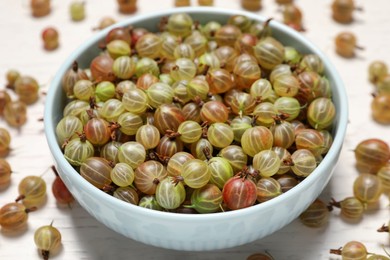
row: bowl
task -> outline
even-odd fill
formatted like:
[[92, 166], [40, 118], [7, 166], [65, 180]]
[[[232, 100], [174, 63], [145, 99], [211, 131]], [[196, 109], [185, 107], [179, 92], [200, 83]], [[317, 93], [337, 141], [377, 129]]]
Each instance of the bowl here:
[[[96, 188], [80, 176], [78, 172], [66, 161], [56, 139], [55, 128], [62, 116], [63, 109], [66, 103], [66, 98], [61, 86], [61, 78], [76, 59], [82, 68], [88, 66], [90, 62], [100, 51], [97, 44], [105, 37], [110, 27], [98, 33], [73, 52], [61, 67], [52, 82], [46, 99], [44, 120], [46, 138], [60, 175], [67, 187], [83, 208], [99, 221], [111, 229], [129, 238], [151, 245], [169, 249], [195, 251], [213, 250], [227, 248], [242, 245], [262, 238], [280, 229], [298, 217], [318, 196], [330, 180], [338, 159], [342, 146], [346, 130], [348, 114], [348, 106], [346, 93], [342, 82], [335, 68], [324, 54], [314, 45], [297, 32], [282, 24], [272, 20], [270, 25], [276, 38], [285, 44], [291, 45], [304, 53], [314, 53], [321, 57], [325, 67], [325, 74], [328, 78], [332, 87], [333, 99], [337, 112], [333, 129], [334, 142], [324, 159], [312, 173], [299, 184], [287, 192], [271, 200], [248, 208], [220, 213], [191, 215], [157, 211], [147, 209], [124, 202], [109, 195]], [[242, 14], [256, 21], [263, 22], [267, 19], [256, 14], [242, 11], [202, 7], [195, 8], [178, 8], [145, 15], [138, 15], [115, 25], [114, 27], [131, 25], [144, 27], [152, 31], [156, 31], [158, 22], [161, 18], [174, 13], [185, 12], [202, 23], [213, 20], [225, 23], [229, 17], [233, 15]]]

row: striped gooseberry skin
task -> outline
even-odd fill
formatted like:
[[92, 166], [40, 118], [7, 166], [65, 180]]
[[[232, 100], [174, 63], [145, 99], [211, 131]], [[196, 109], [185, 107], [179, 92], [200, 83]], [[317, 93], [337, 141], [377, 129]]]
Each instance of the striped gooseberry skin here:
[[189, 98], [191, 99], [200, 98], [201, 100], [205, 100], [208, 98], [209, 90], [209, 86], [208, 82], [204, 79], [200, 78], [195, 78], [190, 80], [189, 80], [187, 84], [187, 93]]
[[269, 76], [269, 81], [273, 84], [274, 84], [276, 79], [282, 77], [282, 76], [291, 75], [292, 73], [290, 65], [286, 64], [280, 64], [276, 66], [272, 69], [272, 70]]
[[230, 46], [219, 46], [214, 52], [220, 61], [221, 64], [224, 65], [224, 69], [226, 69], [229, 73], [232, 72], [235, 64], [235, 60], [240, 54], [238, 50]]
[[69, 141], [66, 145], [64, 151], [64, 156], [65, 158], [71, 165], [75, 166], [79, 166], [88, 158], [93, 156], [95, 151], [93, 145], [87, 140], [77, 137]]
[[153, 84], [159, 82], [159, 78], [157, 76], [150, 73], [145, 73], [139, 77], [138, 78], [136, 84], [137, 88], [142, 90], [146, 90]]
[[320, 130], [319, 132], [323, 138], [324, 139], [324, 143], [323, 147], [322, 154], [326, 154], [329, 150], [330, 148], [333, 143], [333, 137], [331, 133], [327, 130]]
[[80, 100], [72, 100], [66, 105], [63, 111], [63, 116], [74, 115], [72, 116], [80, 117], [81, 113], [90, 108], [90, 106], [88, 102]]
[[142, 117], [138, 115], [130, 112], [124, 112], [118, 117], [117, 122], [120, 126], [119, 130], [123, 133], [127, 135], [135, 135], [137, 132], [139, 128], [143, 126], [143, 122]]
[[128, 56], [122, 56], [117, 58], [116, 58], [113, 64], [113, 72], [115, 76], [121, 79], [129, 79], [133, 76], [135, 72], [136, 64], [135, 60], [131, 58]]
[[167, 130], [176, 131], [177, 131], [181, 123], [185, 121], [185, 118], [180, 108], [172, 104], [162, 104], [161, 106], [157, 108], [154, 114], [154, 124], [162, 135], [166, 133]]
[[215, 32], [215, 39], [219, 47], [220, 46], [227, 46], [234, 47], [236, 40], [242, 35], [241, 31], [237, 26], [229, 24], [225, 24], [227, 25], [224, 25]]
[[153, 59], [157, 58], [160, 56], [160, 52], [162, 40], [160, 37], [153, 33], [147, 33], [139, 38], [135, 46], [135, 48], [140, 57], [147, 57]]
[[253, 159], [253, 168], [259, 171], [260, 175], [264, 177], [269, 177], [274, 175], [278, 172], [281, 162], [279, 156], [272, 150], [263, 150], [256, 154]]
[[160, 52], [161, 56], [167, 59], [171, 60], [175, 60], [174, 52], [176, 47], [180, 44], [179, 43], [178, 37], [172, 34], [167, 32], [164, 32], [160, 35], [162, 40]]
[[224, 158], [220, 157], [212, 157], [208, 162], [209, 169], [211, 174], [210, 179], [210, 183], [215, 185], [220, 189], [222, 189], [227, 180], [233, 177], [233, 169], [228, 160]]
[[200, 124], [194, 121], [188, 120], [183, 122], [182, 122], [178, 128], [177, 132], [180, 134], [180, 140], [184, 142], [185, 143], [192, 143], [197, 142], [200, 138], [202, 134], [202, 128]]
[[334, 120], [336, 113], [336, 109], [331, 99], [323, 97], [319, 97], [319, 98], [314, 99], [309, 105], [307, 112], [307, 118], [310, 125], [315, 129], [316, 129], [320, 130], [325, 129], [331, 126]]
[[273, 125], [270, 128], [271, 131], [274, 139], [273, 146], [288, 148], [294, 143], [295, 139], [295, 133], [294, 128], [290, 122], [286, 121], [280, 121], [282, 122], [277, 122]]
[[247, 61], [237, 62], [234, 67], [233, 71], [236, 85], [237, 88], [242, 89], [249, 89], [252, 84], [261, 77], [261, 69], [258, 65], [257, 62], [250, 60]]
[[291, 161], [291, 155], [289, 151], [285, 148], [276, 146], [273, 146], [272, 149], [279, 157], [280, 161], [280, 164], [278, 172], [275, 174], [282, 174], [286, 173], [290, 170], [291, 166], [288, 162], [290, 159]]
[[139, 127], [135, 135], [136, 141], [144, 146], [146, 150], [152, 149], [156, 147], [159, 143], [160, 139], [160, 134], [158, 128], [152, 125], [148, 124]]
[[200, 111], [200, 116], [202, 121], [206, 121], [210, 124], [219, 122], [223, 123], [227, 121], [229, 115], [229, 111], [225, 105], [222, 102], [218, 101], [207, 101], [202, 107]]
[[307, 54], [305, 55], [304, 55], [299, 64], [300, 68], [305, 70], [306, 71], [312, 71], [316, 72], [321, 75], [323, 74], [324, 70], [324, 65], [321, 59], [318, 55], [314, 54]]
[[290, 169], [294, 172], [295, 175], [303, 177], [307, 177], [309, 175], [313, 172], [317, 165], [317, 162], [315, 157], [309, 150], [305, 149], [298, 149], [291, 155], [291, 159], [293, 164]]
[[206, 37], [198, 30], [194, 30], [189, 36], [185, 38], [184, 43], [189, 44], [193, 49], [195, 53], [195, 56], [200, 56], [207, 51], [207, 44], [208, 42]]
[[300, 88], [298, 92], [297, 97], [298, 99], [303, 101], [309, 103], [316, 97], [315, 92], [317, 89], [320, 82], [321, 77], [317, 72], [313, 71], [303, 71], [297, 75], [297, 77], [300, 83]]
[[[390, 152], [389, 147], [387, 143], [380, 139], [374, 138], [369, 138], [371, 139], [366, 139], [360, 142], [356, 147], [354, 151], [355, 153], [355, 158], [357, 163], [358, 169], [366, 166], [364, 170], [366, 172], [372, 173], [376, 173], [379, 168], [386, 164], [390, 157]], [[372, 163], [371, 167], [368, 166]]]
[[353, 189], [354, 197], [355, 197], [360, 200], [363, 204], [376, 203], [379, 199], [383, 191], [382, 184], [378, 176], [368, 173], [361, 173], [354, 181], [353, 185]]
[[102, 157], [114, 164], [118, 163], [119, 162], [118, 157], [119, 147], [120, 147], [122, 143], [117, 141], [110, 141], [100, 148], [100, 157]]
[[1, 158], [0, 159], [0, 188], [9, 184], [10, 183], [12, 170], [10, 165], [5, 159]]
[[230, 123], [230, 127], [232, 128], [234, 135], [234, 141], [239, 142], [241, 142], [241, 138], [246, 129], [251, 128], [252, 126], [252, 118], [248, 116], [244, 116], [240, 117], [241, 116], [237, 116], [233, 118]]
[[142, 145], [138, 143], [133, 141], [129, 141], [122, 144], [119, 148], [118, 154], [118, 158], [119, 162], [121, 162], [129, 164], [133, 169], [137, 168], [140, 164], [144, 162], [146, 158], [146, 153], [145, 149]]
[[25, 226], [27, 222], [28, 218], [28, 209], [21, 203], [16, 202], [12, 202], [6, 204], [0, 208], [0, 225], [3, 229], [12, 230], [19, 229]]
[[361, 201], [354, 197], [348, 197], [339, 202], [342, 216], [348, 219], [357, 219], [361, 218], [364, 212], [364, 205]]
[[229, 209], [234, 210], [240, 209], [252, 206], [256, 201], [257, 197], [256, 190], [256, 184], [252, 180], [238, 176], [234, 176], [227, 181], [224, 186], [222, 192], [223, 200]]
[[276, 78], [273, 84], [274, 90], [277, 95], [281, 96], [285, 96], [292, 97], [296, 96], [298, 92], [300, 87], [300, 83], [297, 78], [293, 75], [283, 75], [277, 78]]
[[276, 108], [273, 103], [269, 102], [261, 102], [261, 103], [257, 105], [254, 109], [252, 114], [257, 117], [256, 118], [256, 124], [264, 126], [270, 126], [275, 122], [274, 118], [277, 114], [278, 112]]
[[113, 183], [114, 183], [120, 187], [123, 187], [128, 186], [132, 184], [134, 180], [134, 171], [128, 164], [124, 163], [117, 163], [111, 171], [110, 173], [110, 177]]
[[213, 149], [214, 149], [212, 145], [207, 138], [201, 138], [195, 143], [191, 144], [190, 150], [191, 148], [191, 154], [193, 154], [195, 158], [203, 160], [205, 160], [207, 159], [204, 153], [204, 149], [209, 149], [211, 154], [213, 153]]
[[174, 154], [183, 150], [184, 146], [183, 142], [178, 138], [170, 138], [169, 136], [165, 135], [160, 139], [158, 146], [156, 147], [156, 151], [160, 156], [167, 157], [172, 157]]
[[130, 112], [137, 114], [141, 114], [145, 112], [148, 106], [148, 97], [145, 93], [145, 92], [140, 89], [134, 88], [132, 88], [123, 93], [122, 100], [122, 104], [127, 111]]
[[279, 97], [275, 100], [274, 105], [276, 109], [279, 114], [284, 114], [288, 116], [286, 119], [287, 121], [291, 121], [297, 118], [301, 110], [301, 107], [299, 102], [296, 98], [292, 97]]
[[202, 74], [209, 69], [217, 69], [221, 67], [221, 65], [220, 61], [216, 55], [212, 52], [208, 52], [204, 53], [195, 60], [195, 64], [197, 65], [197, 74]]
[[104, 119], [95, 117], [88, 120], [84, 127], [84, 132], [87, 140], [91, 143], [96, 146], [100, 146], [103, 145], [109, 141], [111, 137], [111, 131], [108, 122]]
[[256, 126], [246, 130], [242, 136], [241, 141], [242, 147], [244, 152], [250, 156], [252, 157], [254, 156], [259, 152], [263, 150], [268, 150], [272, 148], [273, 144], [273, 137], [272, 133], [267, 127], [261, 126]]
[[[77, 137], [77, 133], [81, 133], [83, 129], [83, 126], [81, 121], [78, 117], [70, 115], [62, 118], [59, 122], [56, 127], [56, 132], [58, 143], [61, 145], [63, 145], [65, 141], [68, 141], [76, 137]], [[4, 147], [6, 145], [1, 144], [0, 147]], [[0, 138], [0, 140], [4, 140], [4, 138]]]
[[233, 169], [234, 173], [236, 173], [241, 170], [242, 170], [245, 165], [247, 165], [248, 157], [247, 155], [241, 147], [237, 145], [230, 145], [226, 147], [222, 149], [221, 149], [218, 155], [225, 159], [229, 162]]
[[252, 113], [257, 103], [255, 99], [249, 94], [244, 92], [238, 92], [237, 94], [233, 96], [231, 103], [231, 109], [233, 113], [240, 116], [247, 115], [248, 115]]
[[151, 195], [155, 194], [157, 185], [165, 178], [168, 174], [165, 167], [159, 162], [153, 160], [149, 160], [144, 162], [138, 166], [134, 173], [135, 173], [135, 177], [134, 182], [135, 186], [142, 192], [146, 194]]
[[343, 259], [368, 259], [367, 256], [368, 253], [366, 247], [363, 243], [356, 241], [350, 241], [343, 246], [341, 250], [341, 254]]
[[[117, 88], [112, 82], [106, 81], [101, 81], [96, 85], [95, 94], [96, 100], [104, 102], [110, 99], [113, 99], [116, 95]], [[128, 81], [122, 81], [117, 85], [121, 87], [120, 88], [124, 86], [131, 86], [124, 83]], [[117, 97], [118, 100], [121, 100], [121, 97]], [[120, 92], [123, 93], [125, 92]]]
[[224, 93], [230, 90], [234, 85], [234, 81], [232, 76], [228, 70], [221, 68], [218, 68], [214, 69], [209, 69], [206, 75], [206, 79], [209, 85], [209, 89], [211, 94], [217, 94]]
[[299, 217], [302, 223], [307, 226], [312, 227], [320, 227], [324, 225], [328, 220], [329, 216], [329, 211], [326, 204], [322, 201], [320, 199], [316, 199]]
[[111, 183], [110, 173], [112, 169], [112, 168], [107, 160], [103, 158], [99, 157], [91, 157], [87, 159], [86, 159], [84, 163], [81, 164], [80, 171], [80, 175], [90, 183], [96, 187], [100, 189]]
[[282, 190], [280, 183], [278, 181], [271, 177], [264, 177], [260, 179], [256, 182], [257, 200], [259, 202], [264, 202], [276, 197], [283, 193]]
[[115, 74], [114, 74], [112, 69], [114, 60], [109, 56], [107, 55], [100, 55], [95, 58], [92, 61], [90, 65], [90, 69], [92, 77], [94, 80], [103, 81], [114, 81], [115, 79]]
[[149, 105], [153, 107], [153, 108], [157, 108], [163, 104], [168, 104], [172, 103], [174, 95], [174, 92], [172, 88], [167, 84], [162, 82], [158, 82], [153, 84], [146, 90]]
[[282, 192], [284, 193], [296, 186], [299, 182], [295, 177], [289, 174], [282, 174], [277, 177], [277, 180], [281, 186]]
[[185, 58], [179, 58], [174, 62], [175, 66], [173, 66], [170, 72], [171, 77], [176, 81], [185, 80], [189, 81], [193, 79], [195, 77], [197, 70], [197, 68], [195, 64], [192, 60]]
[[322, 135], [317, 130], [313, 129], [303, 129], [296, 134], [295, 139], [295, 144], [298, 150], [299, 149], [306, 149], [310, 150], [313, 154], [315, 156], [319, 155], [323, 153], [324, 145], [324, 139]]
[[22, 203], [27, 207], [31, 207], [40, 206], [44, 200], [46, 196], [46, 182], [39, 176], [30, 175], [23, 178], [19, 183], [18, 187], [18, 191], [20, 196], [16, 201], [20, 199], [22, 199]]
[[[381, 180], [382, 185], [385, 190], [390, 190], [390, 165], [388, 162], [387, 164], [380, 168], [377, 173], [378, 178]], [[1, 180], [0, 182], [1, 184]]]
[[193, 208], [199, 213], [212, 213], [216, 212], [220, 210], [220, 206], [223, 200], [221, 191], [216, 185], [212, 184], [206, 184], [206, 185], [198, 189], [194, 190], [194, 191], [191, 196], [191, 208]]
[[74, 93], [74, 97], [79, 100], [89, 101], [90, 98], [94, 96], [95, 91], [95, 87], [93, 82], [91, 80], [79, 79], [75, 84], [73, 88]]
[[200, 106], [194, 102], [190, 102], [183, 106], [182, 111], [183, 114], [185, 118], [185, 120], [191, 120], [200, 123], [202, 122], [200, 114], [201, 110]]
[[116, 189], [113, 193], [113, 196], [116, 198], [129, 203], [136, 205], [138, 205], [139, 201], [139, 196], [137, 192], [133, 187], [127, 186], [125, 187], [120, 187]]
[[155, 195], [145, 195], [144, 197], [143, 195], [139, 201], [138, 206], [154, 210], [162, 211], [163, 209], [158, 203]]
[[261, 67], [266, 68], [264, 69], [272, 70], [275, 66], [280, 64], [283, 62], [284, 56], [284, 47], [279, 41], [274, 38], [270, 36], [268, 36], [256, 42], [258, 43], [254, 47], [254, 55], [256, 58]]
[[167, 166], [167, 172], [169, 176], [179, 176], [181, 173], [182, 169], [182, 165], [186, 162], [195, 158], [192, 154], [185, 152], [176, 152], [169, 160]]
[[175, 182], [173, 177], [168, 176], [164, 179], [157, 185], [156, 192], [156, 199], [159, 205], [166, 209], [175, 209], [177, 208], [184, 202], [186, 195], [185, 189], [183, 183], [179, 182]]
[[233, 131], [229, 125], [225, 123], [214, 123], [209, 126], [207, 133], [208, 139], [211, 144], [215, 147], [219, 148], [223, 148], [226, 147], [232, 143], [234, 139], [234, 135]]
[[181, 177], [186, 185], [190, 187], [195, 189], [200, 188], [204, 186], [209, 182], [211, 174], [210, 170], [208, 166], [207, 162], [198, 159], [194, 159], [188, 161], [183, 164], [182, 168]]
[[99, 110], [99, 115], [104, 119], [109, 122], [113, 122], [117, 121], [119, 116], [125, 112], [125, 109], [121, 101], [117, 99], [112, 98], [105, 101]]
[[271, 94], [273, 90], [271, 83], [267, 79], [263, 78], [261, 78], [253, 83], [250, 87], [250, 95], [255, 98], [260, 98], [263, 100], [267, 99]]

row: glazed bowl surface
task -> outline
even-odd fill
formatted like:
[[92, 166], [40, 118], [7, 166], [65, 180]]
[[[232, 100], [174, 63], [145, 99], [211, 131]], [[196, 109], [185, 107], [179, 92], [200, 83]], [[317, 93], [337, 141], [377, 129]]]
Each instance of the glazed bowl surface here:
[[313, 53], [320, 56], [325, 66], [325, 74], [329, 80], [333, 91], [332, 99], [335, 105], [337, 113], [334, 124], [333, 131], [334, 141], [328, 153], [312, 174], [296, 186], [287, 192], [271, 200], [245, 209], [211, 214], [182, 214], [150, 210], [124, 202], [99, 190], [84, 179], [80, 175], [66, 160], [56, 138], [55, 130], [57, 124], [62, 117], [64, 108], [67, 100], [61, 86], [61, 79], [66, 72], [76, 60], [81, 68], [88, 67], [91, 61], [100, 51], [98, 44], [111, 28], [132, 25], [136, 27], [144, 27], [151, 31], [157, 31], [157, 26], [161, 18], [180, 12], [188, 13], [193, 19], [203, 23], [213, 20], [225, 23], [230, 16], [238, 14], [246, 15], [253, 20], [263, 22], [267, 19], [257, 14], [234, 10], [227, 10], [210, 7], [192, 7], [190, 8], [179, 8], [143, 15], [136, 15], [125, 21], [119, 23], [98, 33], [83, 44], [66, 59], [52, 81], [46, 100], [44, 120], [47, 142], [59, 171], [60, 176], [70, 191], [83, 208], [99, 221], [111, 229], [129, 238], [154, 246], [177, 250], [198, 251], [222, 249], [237, 246], [260, 239], [277, 231], [298, 217], [318, 196], [330, 180], [340, 154], [347, 126], [348, 112], [348, 104], [345, 89], [338, 73], [327, 57], [314, 45], [299, 33], [282, 24], [275, 21], [270, 22], [273, 36], [284, 44], [292, 46], [302, 53]]

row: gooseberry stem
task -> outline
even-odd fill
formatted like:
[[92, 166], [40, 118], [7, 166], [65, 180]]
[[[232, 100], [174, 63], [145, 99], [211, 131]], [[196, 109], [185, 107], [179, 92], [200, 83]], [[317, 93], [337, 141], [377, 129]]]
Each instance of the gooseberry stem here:
[[341, 249], [342, 251], [342, 247], [341, 247], [337, 249], [330, 249], [330, 254], [342, 255], [340, 254], [342, 254]]
[[386, 226], [384, 223], [378, 230], [377, 228], [377, 232], [390, 232], [389, 230], [389, 226]]

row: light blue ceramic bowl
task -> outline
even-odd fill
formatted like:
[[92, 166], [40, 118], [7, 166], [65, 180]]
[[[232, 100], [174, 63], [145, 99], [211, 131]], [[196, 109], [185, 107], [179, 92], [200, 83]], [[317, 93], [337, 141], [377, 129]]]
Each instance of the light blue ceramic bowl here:
[[[213, 214], [193, 215], [170, 213], [150, 210], [123, 202], [97, 189], [81, 177], [65, 159], [61, 150], [56, 140], [55, 129], [57, 123], [61, 118], [66, 99], [61, 86], [61, 78], [75, 60], [83, 67], [87, 67], [92, 59], [99, 53], [98, 42], [103, 39], [110, 28], [98, 33], [69, 56], [56, 75], [51, 84], [46, 100], [44, 120], [47, 140], [61, 176], [66, 185], [77, 200], [89, 213], [106, 226], [127, 237], [147, 244], [170, 249], [198, 251], [221, 249], [245, 244], [264, 237], [280, 229], [298, 217], [321, 192], [327, 184], [336, 165], [342, 146], [347, 126], [348, 110], [347, 96], [342, 82], [335, 68], [323, 54], [311, 43], [300, 34], [278, 22], [272, 21], [270, 25], [274, 36], [285, 44], [293, 46], [303, 53], [314, 53], [320, 56], [325, 65], [325, 73], [330, 81], [333, 92], [333, 99], [337, 112], [334, 128], [334, 142], [327, 155], [314, 172], [298, 185], [289, 191], [267, 202], [241, 210]], [[214, 8], [181, 8], [145, 15], [138, 15], [114, 26], [123, 26], [130, 25], [144, 27], [155, 32], [160, 18], [179, 12], [185, 12], [202, 23], [213, 20], [225, 23], [230, 15], [243, 14], [254, 20], [265, 21], [266, 19], [256, 14], [234, 10], [226, 10]]]

